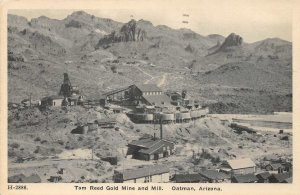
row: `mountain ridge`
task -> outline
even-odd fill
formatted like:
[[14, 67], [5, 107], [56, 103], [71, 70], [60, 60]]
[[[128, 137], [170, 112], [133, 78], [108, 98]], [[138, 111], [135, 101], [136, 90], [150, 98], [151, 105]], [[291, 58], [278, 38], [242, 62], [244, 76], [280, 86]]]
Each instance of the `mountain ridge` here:
[[[189, 29], [174, 29], [164, 25], [155, 26], [150, 22], [142, 19], [138, 21], [123, 23], [104, 18], [100, 18], [84, 12], [75, 12], [60, 20], [54, 19], [43, 16], [29, 20], [22, 16], [8, 15], [8, 70], [10, 75], [9, 82], [9, 101], [19, 101], [27, 97], [26, 90], [31, 83], [35, 84], [34, 96], [40, 98], [46, 95], [51, 91], [55, 91], [61, 80], [59, 72], [69, 72], [84, 90], [87, 96], [95, 99], [108, 87], [112, 88], [138, 82], [148, 82], [149, 74], [153, 77], [159, 77], [164, 73], [178, 79], [182, 77], [186, 79], [185, 83], [174, 86], [169, 76], [163, 87], [169, 89], [181, 90], [186, 87], [198, 96], [206, 96], [192, 87], [197, 83], [211, 86], [209, 94], [216, 90], [215, 84], [246, 88], [251, 88], [255, 90], [262, 90], [255, 81], [251, 84], [243, 81], [243, 76], [233, 76], [237, 74], [246, 74], [252, 71], [258, 76], [262, 86], [271, 90], [282, 91], [286, 94], [291, 94], [292, 43], [278, 38], [269, 38], [251, 43], [244, 43], [242, 37], [231, 33], [226, 37], [216, 34], [204, 36]], [[232, 73], [228, 70], [222, 73], [227, 67], [235, 67], [241, 65], [241, 72]], [[111, 66], [117, 67], [117, 73], [111, 73]], [[130, 64], [139, 64], [141, 71]], [[110, 36], [105, 44], [98, 43]], [[284, 84], [277, 88], [278, 80]], [[222, 100], [214, 95], [210, 98]], [[30, 81], [31, 77], [37, 78]], [[143, 72], [149, 72], [145, 76]], [[46, 82], [49, 87], [45, 88]], [[156, 82], [155, 78], [151, 82]], [[98, 91], [93, 91], [97, 87]]]

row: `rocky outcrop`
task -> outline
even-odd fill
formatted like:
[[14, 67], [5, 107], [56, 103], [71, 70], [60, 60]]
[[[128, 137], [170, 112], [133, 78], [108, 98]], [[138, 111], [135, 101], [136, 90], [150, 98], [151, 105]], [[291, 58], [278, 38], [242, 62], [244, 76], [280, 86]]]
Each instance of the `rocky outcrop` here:
[[189, 43], [188, 46], [185, 47], [185, 51], [190, 52], [188, 53], [193, 53], [195, 50]]
[[99, 40], [98, 46], [102, 46], [107, 45], [113, 43], [122, 42], [139, 41], [143, 41], [146, 37], [146, 31], [142, 30], [144, 29], [139, 28], [135, 20], [131, 20], [131, 21], [122, 26], [119, 32], [114, 31], [108, 35], [103, 38]]
[[242, 45], [243, 41], [243, 38], [241, 36], [234, 34], [236, 33], [231, 33], [225, 40], [222, 45], [221, 45], [219, 50], [224, 50], [229, 47], [235, 46], [239, 46]]

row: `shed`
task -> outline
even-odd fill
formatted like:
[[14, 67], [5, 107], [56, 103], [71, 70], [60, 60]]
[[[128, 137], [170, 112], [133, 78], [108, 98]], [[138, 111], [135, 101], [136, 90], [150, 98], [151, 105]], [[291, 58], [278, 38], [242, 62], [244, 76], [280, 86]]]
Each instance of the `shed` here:
[[226, 173], [219, 172], [216, 170], [202, 170], [204, 171], [200, 171], [199, 174], [205, 178], [211, 183], [212, 183], [229, 182], [231, 177], [229, 174], [224, 174]]
[[115, 183], [146, 183], [150, 182], [159, 183], [169, 182], [169, 168], [165, 165], [150, 165], [152, 166], [147, 166], [133, 169], [129, 169], [122, 171], [115, 171], [114, 174], [113, 178]]
[[160, 158], [167, 157], [172, 154], [174, 153], [174, 143], [167, 140], [154, 138], [147, 138], [145, 139], [135, 140], [128, 144], [128, 150], [127, 155], [132, 155], [133, 158], [143, 160], [157, 160]]
[[272, 175], [268, 172], [263, 172], [256, 175], [256, 176], [258, 179], [258, 183], [268, 183], [269, 181], [269, 177]]
[[232, 182], [233, 183], [256, 183], [258, 182], [258, 178], [252, 173], [248, 173], [250, 174], [238, 175], [233, 175]]
[[289, 172], [284, 172], [286, 173], [272, 174], [269, 179], [270, 183], [280, 183], [285, 182], [283, 181], [289, 178], [292, 177], [292, 174]]
[[231, 167], [231, 172], [234, 174], [244, 174], [255, 173], [256, 171], [256, 166], [254, 162], [249, 158], [246, 158], [242, 159], [228, 160], [227, 163], [229, 167], [230, 169]]
[[175, 183], [206, 183], [210, 180], [206, 178], [200, 175], [200, 174], [195, 173], [193, 174], [175, 174], [171, 180], [172, 181]]

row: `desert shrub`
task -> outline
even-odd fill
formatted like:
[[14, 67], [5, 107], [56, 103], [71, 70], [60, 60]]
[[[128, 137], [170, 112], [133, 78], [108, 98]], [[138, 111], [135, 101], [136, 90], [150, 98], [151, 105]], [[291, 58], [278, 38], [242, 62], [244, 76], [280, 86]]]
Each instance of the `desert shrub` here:
[[39, 143], [44, 144], [49, 142], [47, 140], [43, 140]]
[[60, 140], [58, 140], [57, 143], [61, 145], [64, 145], [64, 141]]
[[16, 162], [19, 163], [23, 163], [24, 161], [25, 160], [21, 157], [17, 157], [17, 158]]
[[14, 158], [16, 155], [15, 151], [13, 150], [8, 150], [8, 157], [10, 158]]
[[82, 141], [83, 139], [84, 138], [80, 136], [79, 138], [78, 136], [78, 141]]
[[115, 127], [115, 130], [118, 131], [121, 129], [119, 127]]
[[113, 73], [117, 73], [117, 68], [114, 64], [112, 67], [111, 65], [111, 70]]
[[33, 140], [36, 141], [41, 141], [41, 138], [39, 137], [37, 137]]
[[220, 159], [219, 155], [218, 157], [212, 158], [212, 163], [217, 163], [221, 162]]
[[20, 145], [17, 143], [12, 143], [11, 146], [13, 148], [19, 148]]
[[140, 132], [140, 129], [136, 129], [136, 132]]
[[36, 146], [36, 148], [34, 152], [35, 153], [39, 153], [40, 151], [40, 146]]

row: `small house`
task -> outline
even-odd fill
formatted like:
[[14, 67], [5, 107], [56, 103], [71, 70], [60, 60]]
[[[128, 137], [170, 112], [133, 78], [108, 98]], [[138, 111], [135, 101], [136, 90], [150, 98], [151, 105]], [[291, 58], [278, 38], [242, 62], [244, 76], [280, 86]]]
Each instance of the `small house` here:
[[284, 172], [284, 168], [286, 168], [280, 163], [271, 163], [265, 166], [266, 171], [270, 171], [272, 173], [282, 173]]
[[174, 152], [174, 143], [163, 139], [159, 139], [154, 137], [155, 138], [149, 138], [137, 140], [133, 141], [127, 145], [128, 147], [127, 155], [133, 156], [131, 157], [133, 158], [143, 160], [157, 160], [161, 158], [168, 157], [168, 156], [173, 154]]
[[293, 176], [292, 175], [292, 174], [288, 172], [283, 173], [273, 174], [269, 177], [269, 182], [272, 183], [281, 183], [285, 181], [287, 179]]
[[169, 182], [170, 172], [169, 174], [169, 169], [167, 166], [163, 165], [151, 165], [153, 166], [140, 167], [142, 168], [129, 169], [122, 171], [115, 170], [113, 177], [114, 182], [117, 183], [150, 183], [148, 182], [157, 183], [164, 183]]
[[49, 176], [51, 177], [47, 180], [54, 183], [60, 182], [62, 179], [62, 177], [57, 175], [55, 176]]
[[191, 174], [175, 174], [171, 180], [172, 182], [177, 183], [207, 183], [210, 181], [205, 177], [204, 177], [199, 174], [195, 173]]
[[115, 119], [111, 118], [106, 118], [102, 119], [99, 119], [95, 121], [96, 125], [97, 123], [99, 127], [104, 128], [114, 128], [116, 124], [117, 123]]
[[203, 170], [199, 172], [200, 175], [207, 179], [209, 183], [230, 183], [231, 176], [228, 174], [221, 172], [216, 171], [218, 170]]
[[256, 183], [258, 182], [258, 178], [252, 173], [248, 173], [250, 174], [234, 175], [233, 175], [232, 179], [232, 183]]
[[272, 175], [268, 172], [263, 172], [256, 175], [256, 176], [258, 179], [258, 183], [269, 183], [269, 177]]
[[48, 96], [50, 97], [46, 97], [41, 100], [41, 106], [45, 107], [49, 106], [56, 107], [61, 107], [65, 98], [62, 96]]
[[78, 126], [70, 132], [73, 134], [86, 134], [88, 131], [88, 126], [86, 125], [80, 125]]
[[228, 160], [225, 164], [225, 168], [226, 166], [230, 169], [232, 174], [244, 174], [255, 173], [256, 171], [256, 166], [254, 162], [249, 158], [246, 158], [242, 159]]

